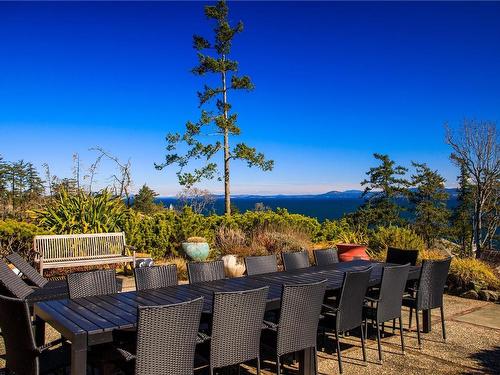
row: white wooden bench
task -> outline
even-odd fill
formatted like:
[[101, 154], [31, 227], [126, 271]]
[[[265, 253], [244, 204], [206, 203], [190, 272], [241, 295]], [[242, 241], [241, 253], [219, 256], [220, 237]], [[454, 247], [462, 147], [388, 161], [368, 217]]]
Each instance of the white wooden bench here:
[[124, 231], [118, 233], [79, 234], [67, 235], [39, 235], [34, 237], [34, 248], [40, 272], [43, 276], [43, 269], [100, 265], [120, 263], [130, 263], [135, 266], [136, 254], [126, 244]]

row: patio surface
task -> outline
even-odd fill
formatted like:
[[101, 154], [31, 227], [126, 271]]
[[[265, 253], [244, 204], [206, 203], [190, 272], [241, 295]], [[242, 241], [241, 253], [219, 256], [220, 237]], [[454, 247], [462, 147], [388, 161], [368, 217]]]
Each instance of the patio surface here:
[[[433, 311], [432, 332], [428, 334], [423, 334], [423, 350], [418, 349], [415, 332], [405, 332], [406, 356], [401, 354], [398, 335], [392, 335], [392, 328], [387, 329], [388, 334], [383, 340], [384, 361], [381, 366], [378, 362], [376, 339], [372, 336], [367, 342], [368, 363], [366, 367], [361, 360], [361, 350], [358, 337], [354, 335], [341, 339], [344, 368], [344, 374], [481, 374], [500, 374], [500, 305], [482, 301], [469, 300], [451, 296], [445, 296], [447, 343], [442, 343], [439, 315], [439, 310]], [[338, 363], [332, 349], [333, 340], [327, 340], [326, 352], [319, 352], [319, 374], [338, 374]], [[262, 375], [275, 374], [275, 368], [273, 363], [264, 361]], [[3, 340], [0, 339], [0, 369], [5, 365], [3, 357], [4, 351]], [[58, 338], [57, 333], [48, 327], [47, 332], [48, 338]], [[293, 366], [286, 366], [286, 373], [296, 374], [298, 370]], [[240, 373], [255, 374], [253, 368], [247, 368]], [[403, 317], [405, 329], [407, 328], [408, 317], [406, 310]]]

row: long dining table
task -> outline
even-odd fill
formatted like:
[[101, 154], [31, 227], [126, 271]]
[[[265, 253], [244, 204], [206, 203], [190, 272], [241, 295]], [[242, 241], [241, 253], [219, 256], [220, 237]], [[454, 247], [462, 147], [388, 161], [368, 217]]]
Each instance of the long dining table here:
[[[71, 375], [86, 374], [88, 349], [95, 345], [112, 342], [114, 330], [133, 328], [137, 325], [137, 307], [143, 305], [163, 305], [181, 302], [204, 296], [204, 313], [211, 314], [213, 293], [243, 290], [269, 286], [267, 310], [279, 308], [282, 288], [283, 284], [305, 283], [327, 279], [327, 292], [335, 292], [341, 288], [345, 271], [356, 271], [372, 265], [370, 287], [380, 284], [384, 263], [359, 260], [350, 261], [326, 266], [316, 266], [290, 271], [277, 272], [191, 284], [187, 284], [143, 291], [132, 291], [71, 300], [65, 299], [35, 303], [34, 310], [35, 321], [37, 328], [36, 335], [39, 345], [43, 340], [45, 323], [49, 324], [65, 338], [71, 342]], [[305, 350], [299, 357], [299, 373], [305, 375], [314, 374], [314, 363], [313, 350]], [[419, 276], [419, 267], [411, 267], [408, 280], [416, 280]]]

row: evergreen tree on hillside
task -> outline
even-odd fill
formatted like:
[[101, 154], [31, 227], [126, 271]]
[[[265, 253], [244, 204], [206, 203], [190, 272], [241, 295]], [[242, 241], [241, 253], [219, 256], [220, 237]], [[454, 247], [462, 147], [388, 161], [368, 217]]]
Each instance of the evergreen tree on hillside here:
[[460, 174], [457, 179], [458, 183], [458, 188], [457, 205], [453, 212], [452, 219], [452, 232], [454, 236], [459, 243], [461, 247], [462, 256], [472, 256], [473, 229], [472, 222], [474, 208], [473, 199], [473, 195], [471, 190], [470, 177], [466, 166], [462, 164], [460, 167]]
[[158, 210], [162, 206], [155, 203], [155, 198], [159, 195], [150, 188], [145, 184], [144, 184], [139, 191], [137, 195], [134, 196], [134, 200], [133, 207], [136, 210], [145, 214], [149, 214], [153, 213]]
[[[273, 160], [265, 160], [265, 155], [243, 143], [238, 143], [231, 149], [230, 144], [230, 139], [240, 135], [241, 130], [237, 124], [237, 114], [231, 111], [232, 107], [228, 100], [229, 93], [238, 90], [252, 90], [254, 86], [249, 76], [236, 74], [238, 70], [238, 62], [229, 58], [232, 43], [235, 36], [243, 31], [243, 25], [241, 21], [234, 26], [230, 26], [228, 8], [225, 1], [219, 1], [215, 5], [205, 6], [205, 16], [210, 20], [215, 22], [214, 34], [216, 39], [212, 43], [200, 35], [193, 35], [193, 45], [197, 52], [199, 63], [192, 71], [195, 75], [204, 76], [208, 73], [215, 74], [219, 83], [214, 88], [205, 84], [203, 91], [198, 92], [199, 106], [209, 109], [202, 109], [200, 119], [196, 122], [187, 122], [184, 134], [170, 133], [166, 136], [167, 144], [167, 153], [164, 164], [155, 164], [156, 169], [162, 169], [171, 165], [176, 165], [180, 168], [177, 173], [179, 183], [189, 189], [201, 180], [217, 177], [224, 180], [225, 196], [225, 211], [228, 216], [231, 212], [230, 191], [230, 160], [244, 160], [249, 167], [256, 166], [265, 171], [270, 171], [273, 167]], [[219, 164], [213, 159], [222, 152], [223, 177], [219, 177]], [[193, 159], [199, 163], [192, 172], [185, 172], [186, 165]], [[179, 154], [175, 152], [179, 143], [184, 143], [188, 151], [184, 154]]]
[[450, 215], [447, 205], [448, 194], [445, 189], [445, 179], [436, 171], [431, 170], [425, 163], [418, 163], [412, 162], [412, 165], [415, 169], [415, 174], [411, 176], [411, 184], [414, 190], [409, 191], [409, 199], [415, 208], [415, 220], [414, 224], [415, 230], [426, 242], [427, 247], [432, 247], [435, 240], [447, 234]]
[[407, 169], [398, 165], [386, 155], [375, 153], [373, 157], [381, 163], [377, 167], [373, 167], [365, 174], [369, 177], [360, 183], [365, 187], [363, 194], [366, 202], [350, 217], [358, 225], [365, 225], [371, 227], [396, 225], [401, 224], [404, 220], [399, 216], [403, 208], [398, 204], [397, 199], [407, 195], [408, 182], [404, 179]]

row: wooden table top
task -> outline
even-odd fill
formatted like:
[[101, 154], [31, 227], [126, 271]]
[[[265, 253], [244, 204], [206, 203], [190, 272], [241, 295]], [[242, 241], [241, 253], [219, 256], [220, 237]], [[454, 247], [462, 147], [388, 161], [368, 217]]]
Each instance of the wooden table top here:
[[[213, 292], [228, 292], [269, 286], [268, 303], [267, 309], [273, 309], [279, 307], [281, 292], [283, 284], [305, 283], [327, 279], [327, 291], [335, 291], [341, 288], [344, 272], [359, 270], [371, 265], [372, 269], [370, 281], [370, 286], [379, 285], [384, 263], [357, 260], [350, 262], [340, 263], [329, 266], [318, 267], [314, 266], [298, 270], [272, 273], [193, 284], [187, 284], [151, 290], [126, 292], [110, 295], [90, 297], [72, 300], [68, 299], [40, 302], [35, 304], [34, 311], [35, 316], [48, 323], [68, 339], [81, 335], [88, 335], [89, 344], [109, 341], [111, 332], [116, 329], [132, 328], [136, 325], [137, 317], [137, 307], [141, 305], [163, 305], [182, 302], [204, 296], [204, 313], [211, 313]], [[419, 267], [411, 267], [408, 280], [419, 278]]]

